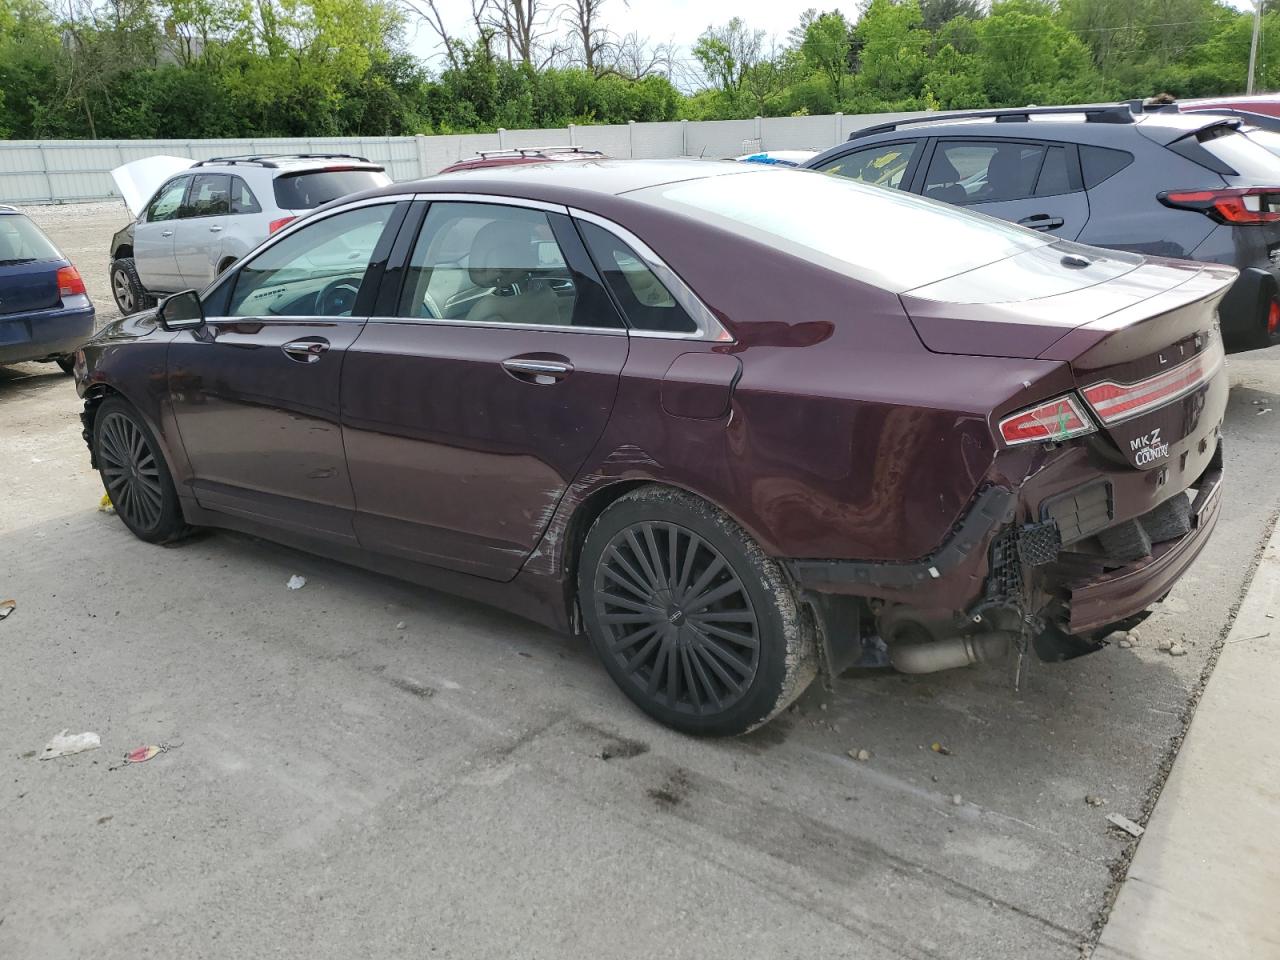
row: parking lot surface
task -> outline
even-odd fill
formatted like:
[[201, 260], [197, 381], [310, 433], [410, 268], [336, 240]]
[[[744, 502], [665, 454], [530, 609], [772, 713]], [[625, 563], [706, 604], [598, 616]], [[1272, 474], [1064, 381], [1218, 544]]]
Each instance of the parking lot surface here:
[[[96, 507], [103, 488], [88, 466], [72, 381], [49, 364], [0, 368], [0, 443], [6, 494], [0, 501], [0, 597], [17, 600], [17, 611], [0, 625], [0, 957], [647, 957], [1074, 958], [1087, 946], [1131, 851], [1131, 838], [1107, 825], [1108, 812], [1140, 820], [1154, 801], [1214, 650], [1226, 629], [1280, 501], [1280, 351], [1230, 357], [1232, 396], [1226, 426], [1228, 484], [1218, 531], [1195, 567], [1139, 631], [1139, 643], [1053, 666], [1030, 661], [1016, 691], [1010, 663], [921, 677], [869, 672], [818, 685], [769, 727], [736, 741], [695, 741], [653, 724], [629, 705], [583, 643], [469, 602], [236, 535], [211, 532], [169, 549], [145, 545]], [[79, 266], [104, 319], [114, 314], [106, 284], [108, 237], [126, 218], [118, 203], [31, 212]], [[98, 732], [101, 749], [47, 762], [36, 756], [62, 730]], [[173, 747], [145, 764], [122, 766], [122, 753], [148, 743]], [[1164, 638], [1185, 645], [1182, 658], [1157, 649]]]

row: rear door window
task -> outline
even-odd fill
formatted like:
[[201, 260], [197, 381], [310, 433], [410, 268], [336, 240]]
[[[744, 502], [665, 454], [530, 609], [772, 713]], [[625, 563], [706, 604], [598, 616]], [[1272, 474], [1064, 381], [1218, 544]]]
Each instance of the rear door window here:
[[[1037, 194], [1037, 186], [1048, 152], [1045, 145], [1018, 142], [942, 140], [938, 142], [929, 165], [923, 192], [927, 197], [954, 204], [967, 204], [1024, 199]], [[1062, 179], [1066, 181], [1065, 150], [1058, 148], [1055, 160], [1060, 167]], [[1051, 171], [1047, 187], [1054, 175]]]
[[224, 174], [198, 174], [193, 178], [192, 187], [182, 214], [183, 217], [200, 217], [224, 215], [230, 213], [230, 178]]
[[900, 189], [904, 188], [904, 177], [918, 148], [917, 140], [879, 145], [851, 152], [831, 160], [816, 168], [822, 172], [861, 182]]
[[311, 209], [348, 195], [387, 184], [389, 180], [381, 170], [369, 169], [330, 169], [295, 173], [283, 173], [274, 180], [274, 190], [277, 206], [286, 210]]

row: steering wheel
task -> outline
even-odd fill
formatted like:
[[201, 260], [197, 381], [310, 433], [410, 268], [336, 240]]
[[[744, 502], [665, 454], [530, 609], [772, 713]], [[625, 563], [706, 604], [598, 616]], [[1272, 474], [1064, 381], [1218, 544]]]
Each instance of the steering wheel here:
[[347, 277], [329, 282], [317, 296], [317, 314], [321, 316], [350, 316], [354, 308], [359, 290], [359, 281]]

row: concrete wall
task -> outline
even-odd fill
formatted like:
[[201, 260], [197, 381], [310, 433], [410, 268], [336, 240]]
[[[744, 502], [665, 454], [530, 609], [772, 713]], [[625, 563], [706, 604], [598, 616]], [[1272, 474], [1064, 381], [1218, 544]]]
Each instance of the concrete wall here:
[[466, 135], [347, 138], [208, 140], [109, 140], [0, 141], [0, 203], [71, 202], [106, 198], [117, 195], [109, 171], [125, 162], [156, 154], [205, 159], [218, 156], [258, 153], [352, 153], [383, 164], [395, 181], [427, 177], [448, 165], [481, 151], [515, 147], [577, 144], [619, 158], [728, 157], [759, 150], [788, 149], [823, 149], [847, 138], [850, 132], [873, 124], [916, 114], [834, 115], [721, 121], [687, 121], [598, 125]]

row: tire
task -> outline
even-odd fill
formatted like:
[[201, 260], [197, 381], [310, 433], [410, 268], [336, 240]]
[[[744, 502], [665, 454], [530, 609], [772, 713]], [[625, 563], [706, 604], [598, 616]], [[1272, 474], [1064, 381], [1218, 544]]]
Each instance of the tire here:
[[74, 375], [75, 356], [71, 354], [58, 357], [55, 361], [58, 366], [66, 375]]
[[121, 258], [113, 261], [110, 272], [111, 287], [114, 300], [121, 313], [126, 316], [156, 305], [156, 299], [148, 294], [142, 285], [137, 273], [134, 258]]
[[190, 531], [183, 519], [177, 493], [159, 446], [150, 430], [135, 409], [123, 399], [111, 396], [95, 412], [93, 437], [95, 461], [116, 513], [135, 536], [147, 542], [163, 543], [179, 539]]
[[735, 522], [697, 496], [660, 486], [645, 486], [623, 496], [606, 508], [588, 531], [578, 562], [578, 595], [588, 636], [609, 673], [628, 697], [653, 718], [684, 733], [702, 736], [736, 736], [762, 725], [790, 704], [817, 675], [817, 654], [813, 631], [784, 573]]

